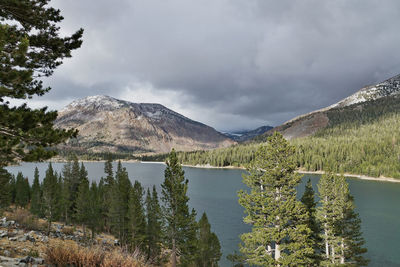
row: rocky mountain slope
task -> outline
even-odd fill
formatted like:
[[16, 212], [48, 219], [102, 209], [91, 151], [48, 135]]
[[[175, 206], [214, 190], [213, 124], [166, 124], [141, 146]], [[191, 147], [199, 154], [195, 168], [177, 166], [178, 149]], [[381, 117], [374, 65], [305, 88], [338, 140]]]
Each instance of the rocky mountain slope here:
[[255, 137], [263, 134], [274, 127], [270, 126], [262, 126], [253, 130], [243, 131], [238, 131], [230, 133], [224, 133], [225, 135], [234, 140], [238, 142], [244, 142], [254, 138]]
[[107, 152], [164, 153], [168, 152], [173, 148], [184, 151], [217, 148], [230, 146], [236, 142], [208, 126], [185, 117], [159, 104], [136, 103], [120, 100], [107, 96], [90, 96], [73, 102], [60, 111], [54, 126], [61, 128], [75, 128], [79, 130], [78, 137], [68, 142], [63, 148], [81, 151], [98, 152]]
[[288, 139], [312, 135], [317, 132], [317, 131], [330, 125], [330, 119], [328, 115], [347, 107], [357, 110], [362, 109], [363, 104], [379, 100], [385, 98], [390, 98], [397, 99], [400, 94], [400, 74], [389, 79], [377, 84], [364, 87], [352, 95], [328, 107], [306, 114], [297, 117], [279, 126], [272, 129], [265, 134], [268, 135], [275, 131], [280, 131]]

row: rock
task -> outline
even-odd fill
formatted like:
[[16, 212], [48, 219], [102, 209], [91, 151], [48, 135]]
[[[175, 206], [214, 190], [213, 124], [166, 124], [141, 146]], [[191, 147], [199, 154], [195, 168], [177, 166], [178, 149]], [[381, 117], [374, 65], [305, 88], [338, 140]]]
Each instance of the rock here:
[[44, 264], [44, 259], [42, 258], [33, 258], [33, 259], [32, 263], [35, 264], [39, 264], [40, 265]]
[[43, 236], [41, 239], [41, 242], [45, 243], [49, 242], [49, 238], [47, 236]]
[[7, 250], [4, 250], [3, 252], [4, 256], [9, 257], [11, 256], [11, 252]]
[[33, 262], [33, 258], [31, 256], [27, 256], [27, 257], [20, 259], [20, 263], [29, 263]]
[[20, 259], [6, 257], [0, 256], [0, 266], [5, 267], [25, 266], [27, 266], [27, 264], [23, 263], [20, 262]]
[[27, 240], [34, 243], [36, 242], [36, 239], [32, 236], [26, 236]]
[[3, 230], [1, 231], [0, 232], [0, 238], [3, 238], [8, 236], [8, 231]]
[[6, 223], [6, 217], [3, 217], [0, 221], [0, 225], [4, 227], [7, 227], [3, 225]]
[[118, 239], [114, 240], [114, 246], [119, 246], [120, 244]]
[[30, 231], [30, 232], [26, 234], [30, 236], [37, 235], [38, 235], [37, 232], [33, 231]]
[[9, 237], [9, 241], [17, 241], [17, 237]]
[[23, 242], [27, 241], [27, 236], [23, 235], [25, 236], [19, 236], [17, 239], [18, 242]]

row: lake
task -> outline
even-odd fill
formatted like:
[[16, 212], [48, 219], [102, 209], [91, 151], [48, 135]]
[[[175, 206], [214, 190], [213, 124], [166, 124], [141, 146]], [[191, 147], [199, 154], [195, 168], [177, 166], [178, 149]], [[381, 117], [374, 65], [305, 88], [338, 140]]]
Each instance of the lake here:
[[[238, 204], [237, 191], [244, 188], [241, 176], [244, 172], [243, 170], [227, 169], [205, 169], [184, 167], [186, 177], [189, 181], [188, 193], [191, 207], [195, 208], [199, 217], [203, 212], [207, 213], [212, 229], [218, 236], [224, 254], [220, 263], [223, 267], [231, 265], [225, 256], [237, 250], [240, 241], [239, 235], [251, 229], [241, 221], [244, 215], [243, 208]], [[368, 250], [366, 257], [371, 260], [369, 266], [400, 266], [400, 255], [399, 251], [400, 243], [400, 183], [367, 181], [350, 178], [348, 180], [351, 192], [355, 199], [356, 210], [360, 215], [362, 222], [362, 229]], [[146, 187], [150, 187], [154, 184], [160, 192], [164, 176], [165, 165], [154, 163], [122, 163], [127, 170], [131, 181], [138, 180]], [[21, 171], [32, 183], [34, 167], [38, 167], [42, 180], [48, 163], [24, 163], [20, 166], [7, 167], [7, 170], [14, 174]], [[103, 168], [104, 162], [86, 162], [85, 166], [90, 180], [99, 181], [104, 174]], [[305, 175], [302, 183], [299, 187], [299, 196], [303, 193], [304, 185], [308, 178], [312, 180], [315, 191], [319, 175]], [[62, 168], [63, 163], [53, 163], [54, 169], [59, 172]]]

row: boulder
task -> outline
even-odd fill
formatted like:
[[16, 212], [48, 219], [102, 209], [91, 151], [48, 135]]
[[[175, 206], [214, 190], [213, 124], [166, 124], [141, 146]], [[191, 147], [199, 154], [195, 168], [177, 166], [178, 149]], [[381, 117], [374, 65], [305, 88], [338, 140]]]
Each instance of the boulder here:
[[0, 238], [3, 238], [8, 236], [8, 231], [4, 230], [1, 230], [0, 233]]
[[24, 242], [28, 240], [27, 236], [23, 235], [25, 236], [19, 236], [17, 239], [18, 242]]

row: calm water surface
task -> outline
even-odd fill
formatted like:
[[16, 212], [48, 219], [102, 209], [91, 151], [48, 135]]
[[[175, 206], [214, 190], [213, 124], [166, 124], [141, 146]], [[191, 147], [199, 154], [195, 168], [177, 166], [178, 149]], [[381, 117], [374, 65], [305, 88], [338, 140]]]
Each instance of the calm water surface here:
[[[243, 209], [237, 202], [237, 191], [246, 187], [241, 182], [244, 171], [240, 170], [214, 169], [201, 169], [184, 167], [186, 176], [189, 180], [189, 188], [188, 192], [191, 207], [195, 208], [199, 216], [206, 211], [213, 230], [218, 236], [221, 243], [223, 254], [221, 261], [221, 266], [231, 266], [225, 257], [238, 249], [239, 235], [251, 229], [241, 221], [244, 214]], [[351, 192], [355, 199], [356, 208], [362, 220], [362, 229], [368, 250], [367, 256], [371, 261], [369, 266], [400, 266], [400, 184], [359, 180], [355, 179], [348, 179]], [[152, 163], [122, 163], [127, 170], [131, 181], [138, 180], [146, 187], [150, 187], [154, 184], [160, 192], [164, 176], [165, 165]], [[19, 170], [33, 182], [33, 171], [36, 165], [39, 170], [41, 179], [43, 179], [47, 167], [47, 163], [25, 163], [20, 166], [7, 167], [10, 172], [16, 174]], [[101, 177], [105, 175], [103, 170], [104, 162], [89, 162], [84, 164], [88, 171], [89, 179], [93, 181], [99, 181]], [[319, 176], [306, 174], [299, 188], [299, 195], [303, 194], [304, 184], [307, 179], [311, 177], [315, 191]], [[52, 163], [55, 171], [61, 171], [63, 163]]]

